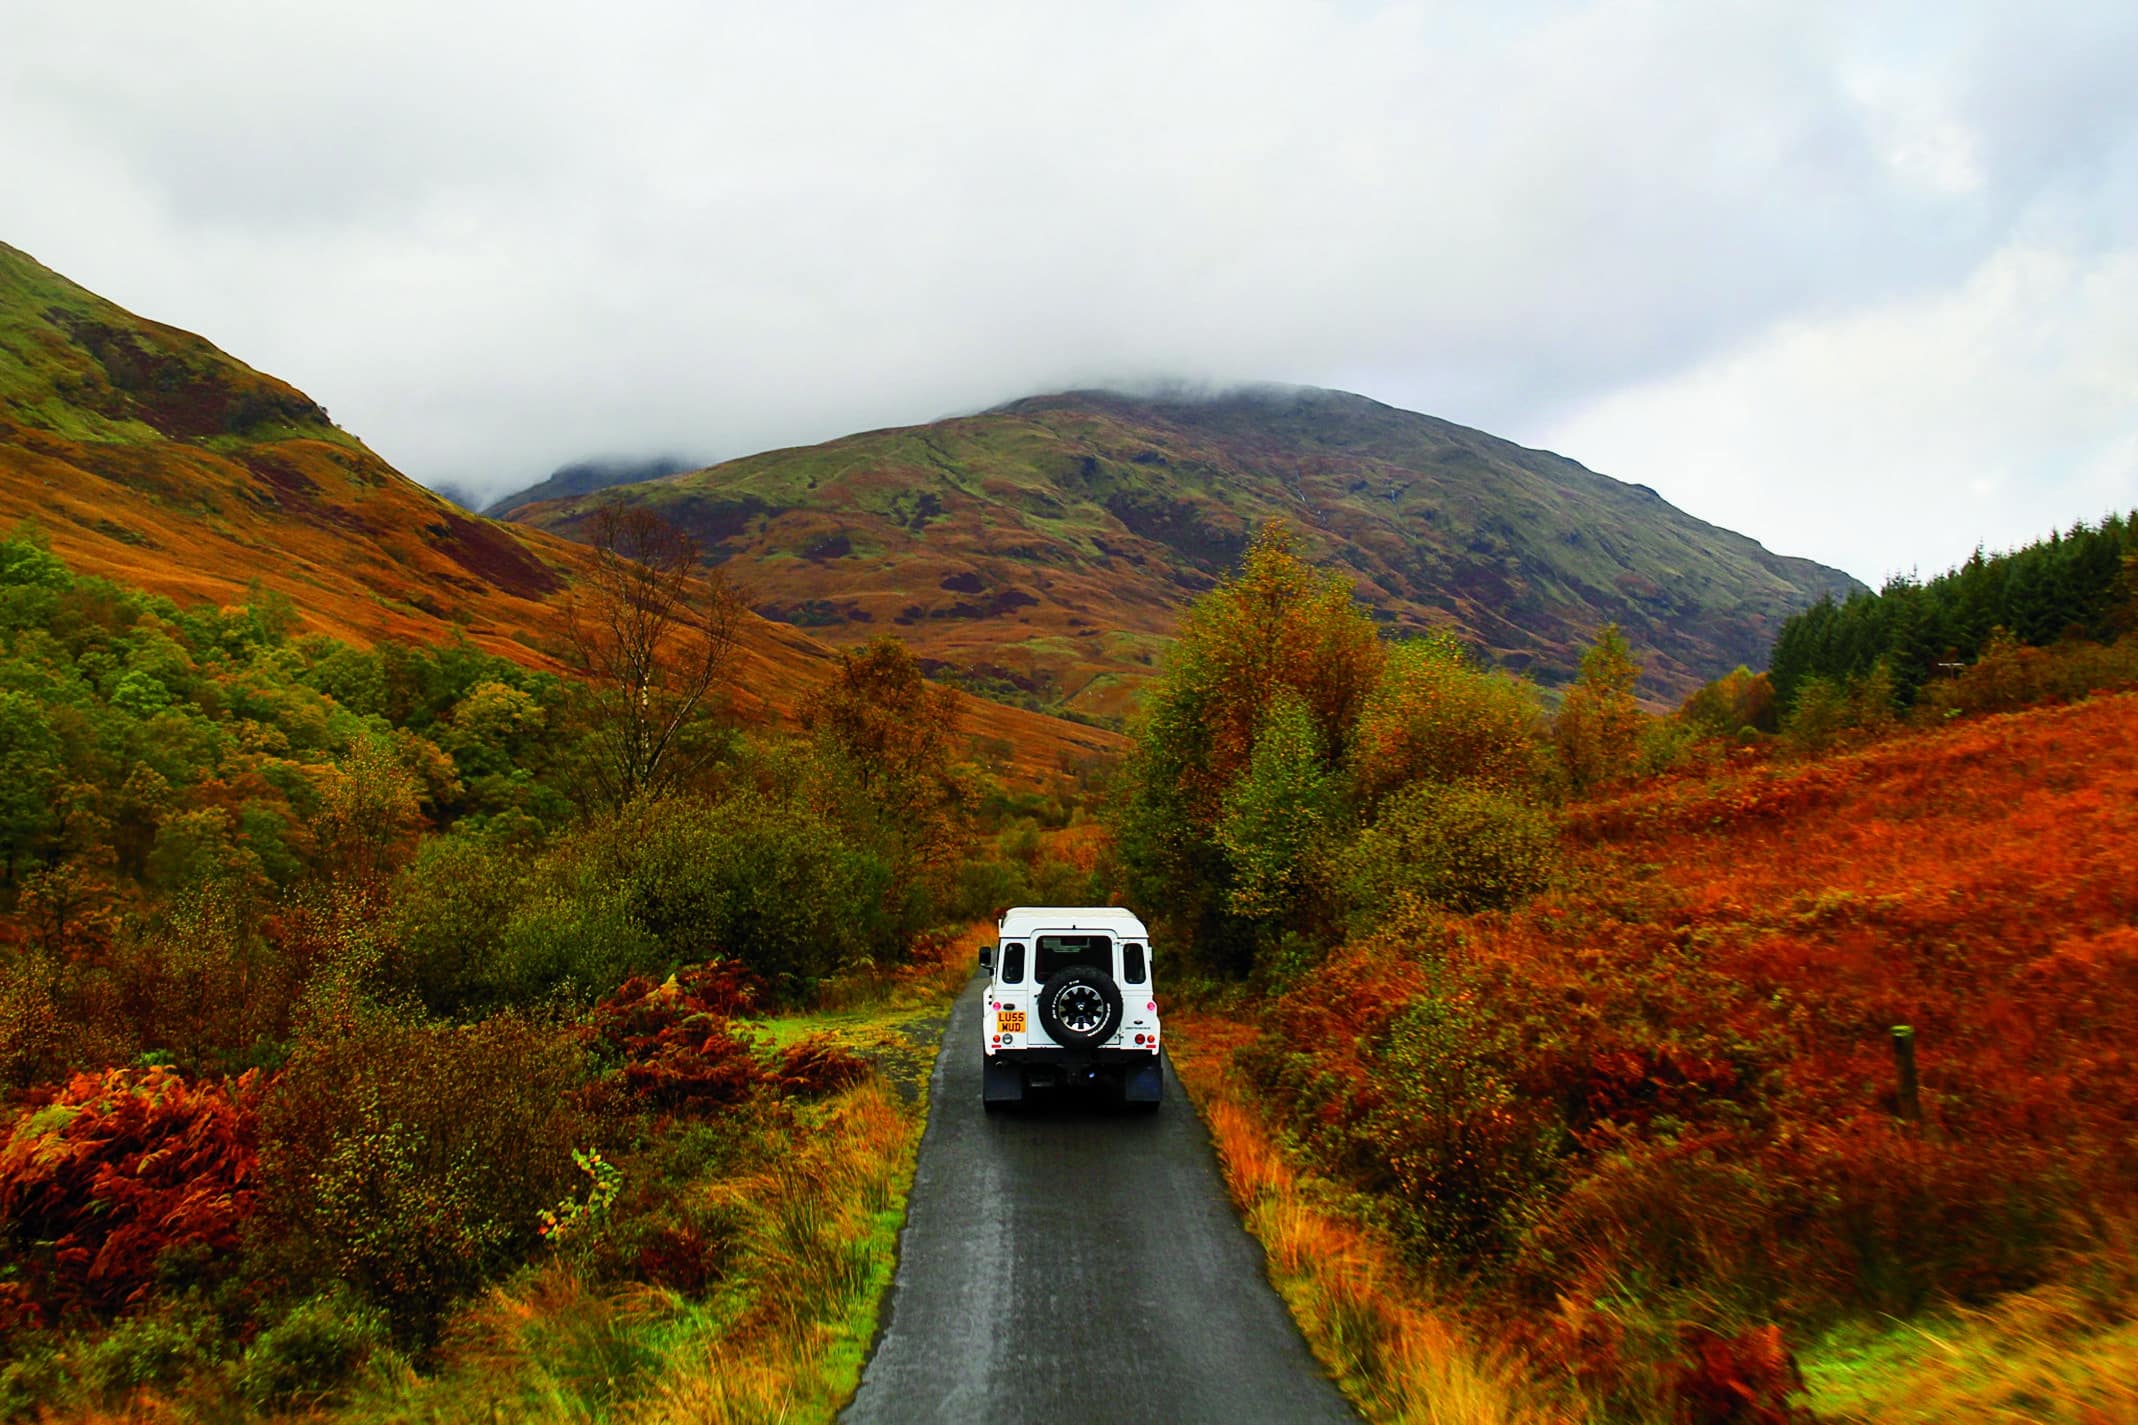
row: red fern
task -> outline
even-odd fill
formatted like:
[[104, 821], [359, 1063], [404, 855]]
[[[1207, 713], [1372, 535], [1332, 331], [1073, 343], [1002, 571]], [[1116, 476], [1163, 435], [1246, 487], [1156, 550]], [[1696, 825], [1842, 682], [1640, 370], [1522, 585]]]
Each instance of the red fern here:
[[749, 1043], [734, 1033], [730, 1016], [747, 1011], [754, 1001], [754, 989], [745, 972], [727, 961], [713, 961], [684, 971], [660, 986], [640, 977], [628, 981], [594, 1009], [595, 1035], [623, 1056], [622, 1078], [636, 1097], [662, 1108], [699, 1110], [739, 1102], [764, 1080]]
[[23, 1112], [0, 1147], [0, 1235], [9, 1240], [22, 1270], [18, 1293], [0, 1309], [16, 1317], [63, 1315], [76, 1310], [110, 1313], [133, 1303], [150, 1289], [166, 1256], [182, 1248], [231, 1253], [257, 1198], [257, 1070], [228, 1083], [189, 1083], [169, 1068], [79, 1074], [47, 1103]]

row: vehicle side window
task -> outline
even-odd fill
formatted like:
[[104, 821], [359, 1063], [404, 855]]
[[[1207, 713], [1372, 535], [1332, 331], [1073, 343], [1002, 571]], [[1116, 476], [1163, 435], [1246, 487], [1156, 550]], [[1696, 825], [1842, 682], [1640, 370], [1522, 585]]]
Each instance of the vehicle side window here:
[[1020, 942], [1006, 942], [1000, 946], [1000, 981], [1005, 984], [1022, 984], [1025, 972], [1025, 945]]
[[1127, 942], [1122, 945], [1124, 981], [1129, 984], [1141, 984], [1145, 982], [1147, 973], [1144, 944], [1135, 942]]

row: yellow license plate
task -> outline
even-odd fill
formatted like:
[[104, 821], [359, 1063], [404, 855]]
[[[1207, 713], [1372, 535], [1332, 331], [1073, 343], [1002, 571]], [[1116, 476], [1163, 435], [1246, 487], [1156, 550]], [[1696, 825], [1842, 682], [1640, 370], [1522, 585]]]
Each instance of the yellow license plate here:
[[999, 1011], [997, 1017], [997, 1032], [1004, 1034], [1022, 1034], [1026, 1032], [1026, 1011]]

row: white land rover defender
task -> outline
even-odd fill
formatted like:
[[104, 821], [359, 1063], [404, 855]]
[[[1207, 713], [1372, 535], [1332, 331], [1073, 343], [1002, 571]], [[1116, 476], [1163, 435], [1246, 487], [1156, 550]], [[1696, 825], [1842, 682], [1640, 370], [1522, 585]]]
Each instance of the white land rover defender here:
[[984, 1056], [983, 1099], [986, 1108], [1023, 1100], [1029, 1087], [1106, 1081], [1117, 1085], [1125, 1102], [1155, 1109], [1163, 1096], [1159, 1025], [1148, 931], [1128, 910], [1105, 907], [1009, 909], [998, 924], [998, 945], [982, 948], [979, 963], [989, 974], [982, 1034]]

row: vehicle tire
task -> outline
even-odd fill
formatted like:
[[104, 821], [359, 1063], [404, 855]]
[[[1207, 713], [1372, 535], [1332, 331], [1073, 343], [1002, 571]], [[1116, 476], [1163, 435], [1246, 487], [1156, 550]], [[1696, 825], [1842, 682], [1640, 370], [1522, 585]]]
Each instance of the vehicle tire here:
[[1059, 972], [1045, 984], [1038, 997], [1038, 1013], [1042, 1025], [1058, 1046], [1083, 1047], [1102, 1043], [1118, 1029], [1123, 1019], [1123, 997], [1112, 976], [1092, 966], [1072, 966]]

